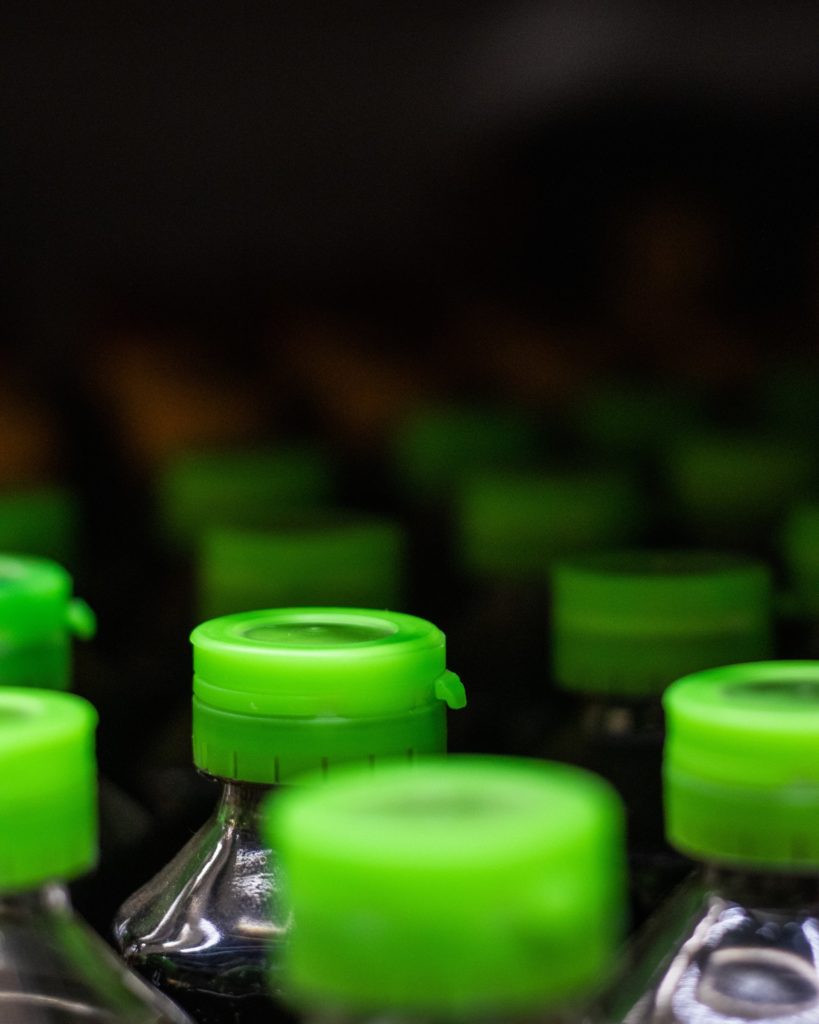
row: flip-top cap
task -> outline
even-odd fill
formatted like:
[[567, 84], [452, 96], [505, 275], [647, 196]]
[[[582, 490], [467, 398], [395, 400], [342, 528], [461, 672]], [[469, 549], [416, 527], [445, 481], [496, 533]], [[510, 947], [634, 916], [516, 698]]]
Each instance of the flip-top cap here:
[[675, 682], [664, 696], [667, 728], [664, 767], [667, 836], [673, 845], [693, 858], [740, 866], [817, 871], [819, 861], [819, 662], [775, 661], [730, 666], [697, 673]]
[[464, 756], [385, 768], [379, 773], [345, 770], [323, 787], [303, 788], [270, 803], [269, 838], [281, 856], [295, 926], [287, 946], [283, 975], [271, 979], [295, 1004], [341, 1011], [483, 1016], [544, 1011], [590, 995], [606, 981], [623, 925], [624, 858], [622, 812], [616, 795], [605, 782], [581, 770], [547, 762]]
[[203, 623], [191, 635], [194, 653], [194, 760], [198, 768], [214, 775], [246, 781], [274, 783], [305, 771], [328, 768], [346, 760], [376, 761], [388, 757], [411, 757], [445, 750], [445, 705], [457, 708], [465, 705], [464, 690], [457, 677], [446, 669], [445, 635], [427, 620], [395, 612], [344, 608], [284, 608], [226, 616]]

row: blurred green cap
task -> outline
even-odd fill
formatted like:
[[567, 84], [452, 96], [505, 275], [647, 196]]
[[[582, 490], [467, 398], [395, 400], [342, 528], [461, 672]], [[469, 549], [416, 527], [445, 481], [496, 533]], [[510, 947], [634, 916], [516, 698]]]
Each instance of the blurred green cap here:
[[705, 417], [699, 395], [690, 391], [659, 387], [656, 382], [641, 384], [623, 380], [606, 382], [591, 390], [576, 406], [576, 421], [578, 434], [593, 450], [613, 456], [631, 457], [654, 454], [664, 444], [702, 429]]
[[578, 551], [621, 544], [634, 540], [643, 522], [643, 509], [639, 491], [628, 478], [607, 471], [565, 472], [486, 473], [467, 481], [460, 494], [457, 541], [462, 564], [475, 574], [490, 577], [545, 578], [555, 558]]
[[526, 415], [512, 409], [454, 406], [425, 407], [417, 410], [399, 425], [392, 438], [392, 456], [394, 472], [402, 489], [423, 500], [448, 498], [461, 480], [477, 470], [489, 467], [522, 466], [532, 461], [537, 455], [538, 439], [534, 424]]
[[212, 617], [245, 609], [276, 607], [346, 605], [357, 607], [400, 607], [404, 591], [405, 536], [398, 525], [388, 521], [315, 513], [266, 530], [218, 528], [206, 532], [200, 548], [198, 564], [199, 607], [203, 616]]
[[343, 772], [326, 785], [287, 794], [269, 804], [269, 839], [281, 856], [295, 925], [287, 948], [281, 987], [294, 1003], [356, 1013], [393, 1011], [446, 1016], [539, 1012], [588, 995], [605, 981], [621, 936], [624, 888], [623, 821], [618, 799], [607, 783], [581, 770], [547, 762], [465, 756], [387, 767], [375, 775], [365, 770]]
[[161, 529], [169, 541], [184, 549], [192, 549], [208, 528], [225, 526], [246, 527], [263, 527], [276, 521], [283, 511], [320, 504], [329, 499], [334, 485], [334, 474], [328, 459], [318, 449], [293, 447], [268, 450], [224, 450], [193, 452], [179, 455], [165, 463], [157, 482], [157, 503]]
[[772, 533], [786, 508], [807, 490], [816, 477], [819, 460], [811, 449], [783, 441], [768, 435], [721, 434], [689, 439], [669, 449], [666, 462], [667, 484], [675, 515], [686, 529], [708, 539], [732, 544], [752, 541], [774, 540]]
[[797, 614], [812, 615], [819, 614], [819, 500], [801, 501], [789, 510], [784, 519], [780, 537], [780, 550], [785, 567], [794, 608]]
[[85, 602], [72, 596], [72, 578], [60, 565], [45, 559], [0, 554], [0, 686], [28, 686], [52, 689], [69, 688], [71, 675], [71, 635], [87, 638], [93, 636], [96, 626], [94, 614]]
[[698, 669], [769, 656], [772, 644], [770, 575], [762, 563], [738, 556], [696, 551], [625, 551], [580, 557], [557, 566], [552, 578], [553, 662], [555, 681], [563, 688], [584, 693], [640, 698], [660, 694], [673, 679]]
[[395, 612], [346, 608], [284, 608], [225, 616], [202, 623], [190, 635], [194, 650], [193, 746], [196, 767], [212, 775], [250, 782], [275, 783], [310, 770], [326, 770], [348, 760], [376, 761], [445, 751], [447, 706], [458, 709], [467, 703], [459, 678], [446, 669], [445, 635], [427, 620]]
[[5, 837], [0, 846], [0, 890], [19, 890], [37, 887], [48, 881], [71, 880], [93, 868], [97, 858], [96, 767], [94, 749], [95, 711], [91, 705], [75, 695], [33, 689], [1, 688], [0, 693], [0, 774], [4, 780], [0, 792], [0, 832]]
[[54, 487], [43, 487], [38, 489], [6, 491], [0, 492], [0, 551], [54, 559], [63, 564], [72, 564], [76, 556], [78, 545], [79, 521], [79, 509], [76, 499], [69, 491]]
[[667, 837], [672, 845], [693, 858], [740, 866], [817, 871], [819, 861], [819, 662], [775, 661], [715, 668], [683, 678], [669, 687], [664, 698], [667, 728], [664, 768]]

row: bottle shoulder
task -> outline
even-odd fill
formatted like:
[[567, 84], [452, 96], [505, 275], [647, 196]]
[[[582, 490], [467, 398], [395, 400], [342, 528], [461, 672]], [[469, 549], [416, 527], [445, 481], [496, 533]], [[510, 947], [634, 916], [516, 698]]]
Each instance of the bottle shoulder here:
[[228, 992], [248, 985], [248, 971], [256, 971], [261, 987], [269, 950], [281, 942], [288, 926], [286, 917], [277, 921], [276, 904], [281, 882], [276, 859], [259, 835], [257, 829], [216, 814], [195, 834], [170, 863], [125, 902], [116, 917], [114, 932], [123, 955], [147, 978], [158, 981], [173, 973], [182, 981], [188, 975], [209, 979], [206, 983]]
[[763, 908], [729, 899], [695, 879], [682, 888], [650, 926], [632, 956], [629, 977], [614, 998], [618, 1005], [613, 1017], [628, 1024], [735, 1024], [739, 1021], [775, 1021], [793, 1024], [817, 1024], [819, 1020], [819, 921], [814, 910]]
[[186, 1015], [132, 972], [88, 925], [75, 915], [64, 889], [52, 885], [43, 900], [25, 905], [0, 903], [0, 1002], [3, 1020], [49, 1024], [68, 1024], [75, 1021], [108, 1022], [120, 1021], [124, 1024], [190, 1024]]

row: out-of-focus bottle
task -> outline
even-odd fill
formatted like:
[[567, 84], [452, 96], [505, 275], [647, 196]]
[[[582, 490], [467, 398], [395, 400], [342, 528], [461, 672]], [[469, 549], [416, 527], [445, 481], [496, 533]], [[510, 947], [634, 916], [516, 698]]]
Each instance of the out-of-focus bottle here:
[[405, 599], [405, 541], [402, 529], [391, 521], [329, 511], [300, 514], [267, 529], [218, 528], [207, 532], [198, 551], [197, 578], [198, 606], [201, 618], [210, 618], [251, 608], [320, 605], [339, 605], [401, 609]]
[[604, 470], [545, 470], [514, 473], [509, 471], [479, 474], [462, 485], [455, 504], [454, 545], [460, 571], [466, 580], [464, 599], [441, 620], [458, 654], [459, 669], [470, 681], [471, 713], [455, 725], [457, 749], [496, 753], [532, 754], [538, 749], [542, 726], [531, 712], [532, 703], [542, 706], [549, 669], [549, 572], [556, 559], [574, 553], [636, 542], [645, 523], [640, 491], [628, 476]]
[[579, 440], [598, 455], [632, 467], [655, 472], [658, 457], [668, 445], [703, 429], [707, 420], [702, 393], [690, 386], [681, 388], [679, 383], [654, 379], [639, 381], [632, 378], [625, 379], [612, 378], [589, 388], [578, 399], [573, 408], [573, 424]]
[[280, 849], [293, 925], [282, 976], [274, 963], [272, 977], [307, 1020], [349, 1022], [574, 1021], [595, 1019], [588, 1008], [611, 971], [624, 919], [622, 817], [616, 796], [600, 779], [566, 766], [532, 761], [457, 756], [414, 766], [393, 766], [375, 775], [360, 770], [329, 781], [326, 786], [290, 795], [270, 809], [269, 840]]
[[700, 865], [699, 870], [657, 916], [635, 948], [631, 974], [613, 988], [610, 1019], [675, 1024], [724, 1024], [748, 1021], [809, 1022], [819, 1016], [819, 974], [816, 951], [819, 932], [819, 764], [815, 755], [819, 738], [819, 662], [785, 661], [732, 666], [694, 674], [671, 685], [664, 698], [668, 735], [665, 754], [666, 825], [669, 842]]
[[192, 552], [210, 527], [263, 528], [276, 522], [283, 512], [326, 504], [331, 498], [334, 488], [334, 473], [328, 457], [317, 448], [289, 447], [264, 449], [227, 448], [180, 453], [162, 463], [156, 482], [157, 530], [170, 546], [181, 552]]
[[0, 689], [0, 768], [4, 780], [0, 797], [0, 898], [0, 1003], [3, 1020], [13, 1024], [103, 1024], [117, 1020], [126, 1024], [184, 1024], [189, 1019], [168, 1000], [130, 972], [74, 912], [65, 884], [92, 868], [96, 859], [96, 828], [94, 734], [95, 714], [90, 704], [73, 695], [26, 688]]
[[457, 579], [453, 539], [455, 503], [462, 484], [477, 472], [494, 469], [520, 469], [537, 461], [541, 445], [537, 425], [530, 415], [509, 407], [440, 404], [419, 407], [397, 424], [391, 436], [388, 455], [390, 473], [398, 502], [408, 509], [413, 589], [422, 595], [424, 612], [438, 618], [452, 608]]
[[94, 635], [96, 618], [86, 603], [72, 594], [72, 578], [60, 565], [46, 559], [4, 554], [0, 556], [0, 685], [66, 689], [71, 685], [71, 635], [87, 639]]
[[70, 491], [56, 486], [42, 486], [33, 488], [0, 489], [0, 550], [10, 553], [54, 559], [61, 564], [73, 567], [76, 563], [79, 547], [80, 519], [78, 503]]
[[[191, 725], [187, 677], [188, 653], [184, 640], [198, 620], [195, 576], [197, 553], [207, 532], [223, 528], [263, 529], [279, 522], [284, 514], [305, 514], [326, 504], [334, 484], [334, 471], [325, 453], [310, 447], [285, 447], [277, 449], [224, 449], [180, 453], [166, 460], [157, 473], [155, 493], [155, 531], [161, 550], [157, 553], [159, 580], [145, 573], [142, 596], [136, 602], [143, 639], [125, 669], [132, 695], [128, 705], [113, 709], [107, 718], [120, 736], [140, 721], [150, 738], [145, 758], [152, 767], [186, 772], [189, 762], [188, 747]], [[161, 818], [163, 809], [146, 773], [127, 756], [127, 747], [120, 745], [123, 754], [122, 775]], [[155, 702], [160, 699], [168, 710], [158, 730], [155, 718]], [[261, 605], [253, 604], [226, 608], [231, 612]], [[159, 603], [156, 599], [158, 585], [164, 595]]]
[[[73, 583], [70, 574], [59, 565], [46, 559], [0, 554], [0, 687], [30, 686], [45, 689], [65, 690], [72, 687], [72, 637], [90, 639], [96, 627], [95, 614], [82, 599], [72, 595]], [[133, 854], [146, 840], [152, 826], [149, 815], [136, 801], [105, 776], [99, 787], [103, 863], [95, 875], [79, 880], [74, 894], [82, 912], [97, 928], [105, 927], [115, 906], [123, 896], [122, 886], [135, 882], [131, 866]]]
[[260, 810], [266, 796], [310, 770], [331, 775], [342, 762], [359, 761], [379, 770], [384, 759], [413, 759], [446, 750], [446, 707], [462, 707], [466, 701], [459, 679], [446, 669], [444, 635], [428, 621], [397, 613], [348, 609], [284, 609], [229, 616], [204, 623], [194, 631], [194, 763], [198, 769], [223, 785], [216, 812], [179, 854], [120, 909], [115, 926], [117, 940], [127, 960], [145, 976], [175, 997], [201, 1023], [271, 1021], [276, 1011], [266, 996], [265, 965], [269, 954], [278, 959], [289, 932], [289, 917], [279, 902], [280, 874], [277, 856], [262, 838]]
[[779, 538], [779, 551], [784, 571], [784, 589], [780, 599], [781, 654], [786, 657], [806, 658], [819, 656], [819, 499], [806, 499], [796, 503], [785, 515]]
[[630, 552], [584, 556], [557, 566], [553, 575], [553, 674], [556, 684], [573, 698], [568, 725], [556, 731], [544, 750], [600, 773], [614, 784], [625, 799], [628, 814], [635, 917], [639, 920], [656, 905], [657, 898], [680, 876], [680, 864], [664, 843], [661, 772], [663, 733], [661, 698], [666, 687], [681, 675], [704, 668], [771, 656], [772, 647], [770, 575], [762, 563], [737, 556], [692, 551]]
[[664, 464], [665, 482], [671, 516], [682, 536], [694, 543], [748, 550], [769, 555], [775, 550], [782, 518], [788, 507], [810, 490], [819, 473], [819, 460], [812, 448], [766, 434], [742, 432], [726, 432], [689, 438], [669, 448]]

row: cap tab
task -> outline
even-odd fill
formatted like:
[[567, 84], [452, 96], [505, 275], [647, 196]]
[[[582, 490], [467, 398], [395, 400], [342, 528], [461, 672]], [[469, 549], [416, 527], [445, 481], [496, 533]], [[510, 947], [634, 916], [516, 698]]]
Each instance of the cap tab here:
[[446, 703], [450, 709], [460, 709], [466, 706], [467, 701], [464, 687], [460, 679], [454, 672], [447, 670], [434, 683], [434, 693], [437, 698]]

